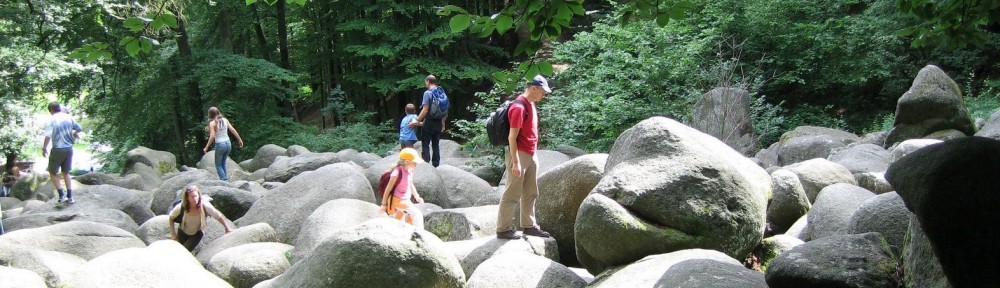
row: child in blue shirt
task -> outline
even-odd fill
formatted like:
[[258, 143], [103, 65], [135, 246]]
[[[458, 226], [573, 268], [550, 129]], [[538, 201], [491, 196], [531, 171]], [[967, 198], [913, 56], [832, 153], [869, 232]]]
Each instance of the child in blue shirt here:
[[400, 128], [399, 137], [402, 148], [413, 148], [418, 139], [417, 140], [416, 134], [414, 129], [408, 127], [408, 124], [415, 121], [417, 117], [415, 105], [411, 104], [407, 104], [405, 108], [406, 115], [400, 123]]

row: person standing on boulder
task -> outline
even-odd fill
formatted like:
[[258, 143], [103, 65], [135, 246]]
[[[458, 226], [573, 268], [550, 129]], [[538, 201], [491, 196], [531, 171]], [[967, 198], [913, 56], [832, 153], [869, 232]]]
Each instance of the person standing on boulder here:
[[[48, 109], [52, 117], [45, 127], [45, 135], [42, 147], [42, 156], [49, 158], [47, 170], [54, 186], [57, 190], [59, 197], [57, 201], [71, 204], [75, 203], [72, 192], [71, 182], [69, 172], [71, 168], [74, 140], [79, 138], [79, 132], [83, 130], [80, 125], [68, 114], [62, 111], [59, 102], [54, 101], [49, 103]], [[57, 174], [61, 171], [65, 186], [65, 194]], [[51, 139], [52, 145], [51, 153], [46, 149]]]
[[413, 148], [417, 140], [416, 134], [414, 129], [409, 126], [409, 124], [414, 122], [417, 117], [416, 112], [416, 107], [412, 104], [407, 104], [404, 109], [406, 116], [401, 120], [400, 124], [400, 128], [399, 137], [401, 148]]
[[226, 169], [227, 160], [231, 151], [232, 145], [228, 133], [231, 132], [236, 138], [240, 148], [244, 148], [244, 143], [235, 127], [231, 125], [227, 118], [223, 117], [218, 108], [214, 107], [209, 107], [208, 114], [209, 123], [206, 129], [210, 132], [210, 136], [206, 145], [203, 150], [204, 153], [207, 153], [212, 144], [215, 143], [215, 154], [214, 156], [216, 169], [220, 180], [228, 181], [228, 175]]
[[515, 101], [508, 107], [508, 116], [510, 127], [508, 139], [509, 150], [505, 155], [508, 178], [506, 189], [502, 195], [499, 207], [497, 225], [497, 238], [504, 239], [520, 239], [521, 237], [512, 227], [515, 212], [520, 206], [520, 225], [524, 234], [541, 237], [550, 237], [549, 233], [538, 227], [535, 217], [535, 202], [539, 192], [537, 185], [537, 172], [538, 160], [535, 154], [539, 140], [538, 133], [538, 117], [535, 103], [541, 100], [551, 90], [546, 79], [542, 75], [537, 75], [528, 83], [524, 93], [517, 97], [523, 101]]
[[[174, 207], [169, 214], [168, 218], [169, 228], [171, 235], [171, 239], [177, 241], [183, 245], [187, 250], [192, 251], [200, 242], [204, 235], [204, 232], [207, 228], [207, 216], [211, 216], [222, 224], [226, 233], [232, 232], [232, 228], [227, 223], [226, 217], [221, 213], [209, 202], [204, 200], [203, 196], [199, 188], [195, 185], [187, 185], [184, 190], [183, 197], [180, 204]], [[175, 219], [180, 217], [180, 226], [175, 230]]]
[[448, 100], [443, 88], [438, 86], [438, 79], [433, 75], [428, 75], [425, 79], [425, 85], [428, 89], [422, 94], [421, 111], [415, 120], [408, 124], [409, 129], [418, 126], [423, 126], [421, 138], [423, 159], [430, 160], [432, 165], [436, 168], [440, 163], [440, 139], [442, 134], [445, 130], [445, 124], [447, 117], [447, 112]]
[[400, 151], [399, 161], [392, 168], [389, 180], [383, 193], [383, 197], [379, 211], [385, 213], [391, 217], [408, 223], [420, 229], [424, 228], [424, 221], [422, 213], [410, 199], [415, 199], [417, 203], [425, 203], [419, 194], [418, 194], [413, 181], [413, 174], [418, 163], [424, 163], [423, 159], [418, 155], [416, 150], [412, 148], [405, 148]]

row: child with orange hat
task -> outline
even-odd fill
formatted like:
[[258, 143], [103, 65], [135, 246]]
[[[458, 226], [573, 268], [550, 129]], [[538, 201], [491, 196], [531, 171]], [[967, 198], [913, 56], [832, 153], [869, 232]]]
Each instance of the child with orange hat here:
[[392, 217], [413, 225], [423, 230], [423, 214], [414, 204], [410, 199], [413, 198], [418, 203], [423, 203], [424, 201], [418, 193], [413, 183], [413, 174], [418, 163], [423, 163], [424, 161], [416, 150], [412, 148], [403, 148], [400, 153], [399, 160], [392, 170], [388, 184], [383, 194], [382, 204], [379, 211], [384, 212]]

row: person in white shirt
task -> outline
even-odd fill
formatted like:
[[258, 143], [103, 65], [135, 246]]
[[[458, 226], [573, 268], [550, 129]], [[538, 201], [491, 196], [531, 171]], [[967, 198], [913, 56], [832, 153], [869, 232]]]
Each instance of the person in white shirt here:
[[[210, 202], [204, 201], [200, 189], [195, 185], [189, 185], [185, 187], [181, 203], [175, 207], [169, 214], [168, 220], [171, 239], [179, 242], [191, 252], [199, 244], [204, 235], [204, 232], [207, 228], [207, 216], [211, 216], [222, 224], [226, 233], [232, 232], [232, 228], [228, 225], [226, 217], [219, 212]], [[175, 230], [174, 226], [176, 217], [181, 217], [180, 226]]]

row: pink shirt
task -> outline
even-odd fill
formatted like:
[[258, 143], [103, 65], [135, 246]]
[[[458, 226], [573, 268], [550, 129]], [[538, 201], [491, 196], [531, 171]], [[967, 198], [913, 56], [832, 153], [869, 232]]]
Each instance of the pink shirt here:
[[[511, 128], [520, 128], [519, 133], [516, 138], [517, 146], [518, 150], [528, 153], [533, 156], [537, 148], [538, 140], [538, 120], [535, 105], [527, 99], [525, 94], [521, 94], [518, 98], [528, 105], [523, 105], [518, 101], [513, 102], [508, 109], [508, 117]], [[528, 109], [527, 117], [524, 109]]]
[[[398, 198], [405, 200], [410, 200], [412, 196], [409, 189], [410, 183], [412, 183], [412, 172], [405, 168], [400, 169], [394, 167], [389, 177], [397, 177], [398, 184], [393, 192], [393, 195]], [[400, 171], [402, 171], [402, 176], [400, 176]]]

